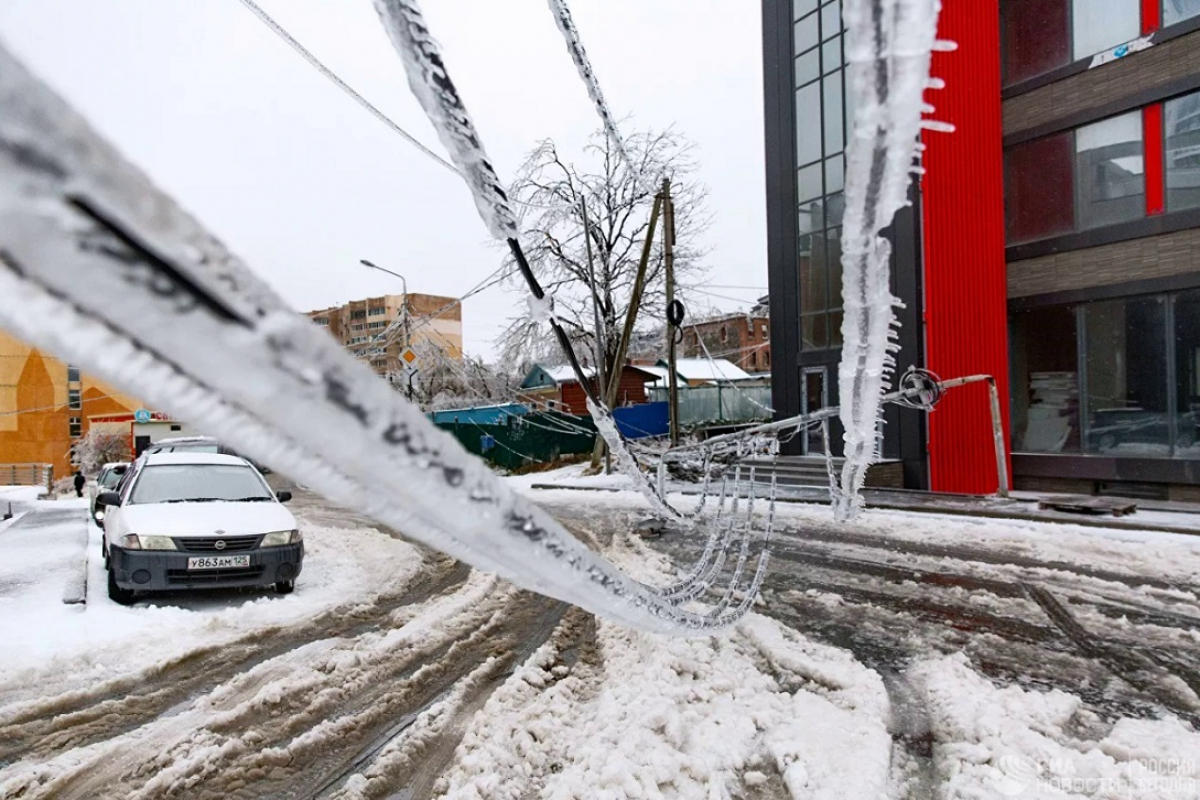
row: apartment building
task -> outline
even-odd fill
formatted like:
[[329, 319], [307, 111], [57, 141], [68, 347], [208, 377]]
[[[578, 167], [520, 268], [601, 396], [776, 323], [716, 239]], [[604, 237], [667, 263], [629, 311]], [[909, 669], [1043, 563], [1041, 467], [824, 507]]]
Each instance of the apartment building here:
[[462, 328], [461, 305], [455, 298], [435, 295], [412, 293], [369, 298], [307, 313], [314, 323], [327, 329], [331, 336], [355, 356], [369, 363], [380, 376], [396, 375], [401, 371], [400, 354], [410, 345], [418, 354], [432, 348], [440, 355], [455, 361], [462, 361]]

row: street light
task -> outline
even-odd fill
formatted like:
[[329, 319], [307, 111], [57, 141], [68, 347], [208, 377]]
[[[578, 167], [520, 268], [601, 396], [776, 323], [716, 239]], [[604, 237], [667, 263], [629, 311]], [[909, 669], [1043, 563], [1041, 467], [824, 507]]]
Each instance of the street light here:
[[[411, 315], [409, 311], [409, 296], [406, 279], [402, 274], [380, 266], [367, 259], [360, 259], [360, 264], [365, 266], [391, 275], [401, 280], [404, 297], [404, 305], [402, 310], [404, 315], [405, 349], [411, 348]], [[407, 396], [411, 402], [413, 393], [412, 380], [413, 374], [410, 368], [408, 377]]]

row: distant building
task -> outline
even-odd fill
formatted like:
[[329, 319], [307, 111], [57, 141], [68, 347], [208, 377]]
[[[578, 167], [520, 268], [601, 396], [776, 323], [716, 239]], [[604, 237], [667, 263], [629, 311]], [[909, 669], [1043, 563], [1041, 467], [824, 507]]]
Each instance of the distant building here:
[[77, 367], [45, 354], [0, 330], [0, 464], [51, 464], [56, 477], [62, 477], [71, 473], [70, 454], [73, 443], [86, 434], [92, 426], [102, 426], [130, 434], [134, 411], [144, 407], [143, 403], [82, 372]]
[[[420, 354], [424, 345], [436, 347], [443, 355], [461, 362], [463, 341], [462, 336], [461, 305], [456, 298], [414, 293], [374, 297], [307, 313], [314, 323], [327, 329], [333, 338], [352, 354], [369, 363], [381, 377], [400, 371], [400, 355], [409, 345]], [[389, 336], [387, 343], [376, 340], [398, 319], [399, 326], [394, 336]], [[409, 318], [406, 329], [403, 320], [406, 312]], [[411, 341], [406, 336], [406, 332], [411, 334]]]
[[679, 351], [679, 356], [703, 359], [709, 357], [727, 359], [749, 373], [769, 372], [771, 368], [770, 323], [767, 315], [759, 305], [748, 313], [732, 314], [685, 324]]
[[[687, 358], [679, 358], [676, 362], [677, 385], [681, 387], [690, 387], [755, 381], [757, 377], [746, 372], [727, 359]], [[656, 387], [667, 387], [669, 380], [669, 367], [667, 359], [662, 359], [653, 366], [643, 366], [639, 368], [656, 375], [656, 379], [654, 383]]]
[[[519, 399], [533, 407], [580, 415], [588, 415], [584, 389], [569, 366], [547, 367], [536, 365], [521, 383]], [[618, 389], [616, 407], [647, 403], [646, 383], [654, 381], [660, 376], [645, 368], [626, 365], [623, 369]], [[586, 367], [583, 372], [594, 392], [596, 385], [594, 368]]]

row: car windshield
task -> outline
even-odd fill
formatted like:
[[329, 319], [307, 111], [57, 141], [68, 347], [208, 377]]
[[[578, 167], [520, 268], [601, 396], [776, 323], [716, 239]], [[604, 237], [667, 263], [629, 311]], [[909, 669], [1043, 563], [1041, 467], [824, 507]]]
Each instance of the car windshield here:
[[176, 502], [262, 501], [269, 501], [274, 497], [259, 476], [248, 466], [225, 464], [170, 464], [147, 466], [139, 477], [131, 495], [130, 503], [137, 504]]
[[98, 485], [103, 488], [112, 488], [117, 484], [124, 473], [110, 469], [102, 473], [98, 480]]

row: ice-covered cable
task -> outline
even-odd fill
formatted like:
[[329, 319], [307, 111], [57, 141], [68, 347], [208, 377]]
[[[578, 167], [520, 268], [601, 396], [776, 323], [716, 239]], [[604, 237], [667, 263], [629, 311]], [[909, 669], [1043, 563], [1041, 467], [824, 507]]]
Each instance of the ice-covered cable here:
[[716, 616], [675, 607], [591, 551], [540, 509], [513, 490], [305, 317], [299, 315], [92, 130], [83, 119], [0, 47], [0, 324], [24, 340], [66, 358], [155, 406], [187, 419], [343, 505], [357, 509], [423, 543], [530, 590], [556, 597], [618, 622], [646, 630], [675, 634], [705, 631], [734, 621], [738, 608]]
[[[536, 301], [542, 301], [545, 294], [529, 266], [519, 240], [517, 225], [504, 188], [489, 160], [481, 138], [445, 66], [439, 46], [433, 37], [416, 0], [375, 0], [375, 6], [386, 30], [404, 65], [410, 88], [438, 132], [439, 137], [472, 193], [479, 214], [493, 237], [507, 243]], [[560, 346], [589, 401], [589, 409], [600, 433], [622, 469], [650, 501], [656, 512], [681, 523], [687, 519], [656, 493], [653, 481], [638, 468], [635, 458], [621, 438], [610, 411], [594, 393], [578, 362], [569, 335], [551, 314], [549, 320]]]
[[554, 17], [556, 24], [563, 36], [569, 53], [573, 61], [591, 99], [607, 135], [622, 161], [642, 191], [650, 195], [654, 194], [656, 190], [646, 181], [644, 176], [633, 162], [617, 125], [616, 119], [607, 103], [565, 0], [548, 0], [549, 7]]
[[851, 519], [861, 507], [861, 491], [868, 467], [877, 459], [881, 401], [892, 367], [894, 308], [898, 301], [890, 292], [890, 244], [879, 233], [908, 202], [910, 179], [925, 108], [923, 93], [929, 85], [929, 65], [935, 42], [939, 0], [844, 0], [849, 106], [855, 109], [853, 130], [848, 144], [842, 249], [844, 318], [842, 325], [843, 347], [839, 369], [840, 417], [844, 427], [845, 460], [834, 506], [838, 519]]

